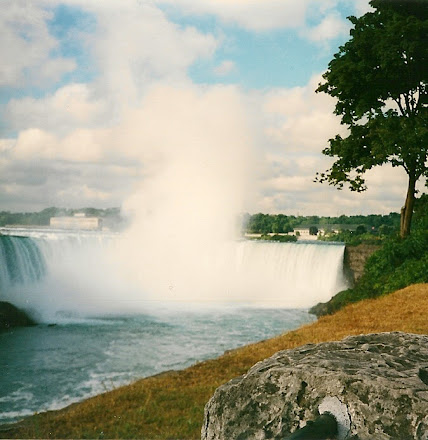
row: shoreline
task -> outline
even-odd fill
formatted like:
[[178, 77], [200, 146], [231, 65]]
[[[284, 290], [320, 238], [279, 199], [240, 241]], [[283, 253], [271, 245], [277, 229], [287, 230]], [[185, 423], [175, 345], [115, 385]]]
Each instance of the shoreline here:
[[99, 437], [101, 432], [108, 438], [197, 438], [202, 425], [203, 407], [218, 386], [244, 373], [257, 362], [270, 356], [278, 351], [308, 344], [342, 339], [346, 336], [365, 333], [400, 331], [411, 333], [428, 334], [426, 315], [428, 308], [428, 284], [417, 284], [377, 299], [364, 301], [350, 305], [333, 315], [326, 316], [279, 336], [231, 350], [216, 358], [201, 362], [184, 369], [165, 372], [139, 380], [131, 384], [71, 405], [61, 410], [42, 413], [25, 418], [19, 422], [0, 426], [0, 438], [66, 438]]

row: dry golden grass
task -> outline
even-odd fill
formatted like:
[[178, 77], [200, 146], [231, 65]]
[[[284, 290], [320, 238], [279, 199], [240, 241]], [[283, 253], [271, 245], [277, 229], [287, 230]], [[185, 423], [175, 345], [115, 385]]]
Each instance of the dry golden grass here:
[[418, 284], [380, 298], [353, 304], [331, 316], [322, 317], [316, 322], [280, 336], [229, 352], [216, 359], [200, 363], [179, 372], [172, 372], [141, 380], [128, 386], [106, 393], [59, 411], [44, 413], [31, 417], [7, 430], [0, 431], [0, 437], [13, 438], [106, 438], [193, 439], [200, 438], [200, 430], [203, 420], [203, 407], [217, 387], [231, 379], [244, 373], [254, 364], [280, 350], [292, 348], [305, 344], [337, 340], [349, 335], [378, 332], [399, 331], [423, 334], [428, 334], [428, 284]]

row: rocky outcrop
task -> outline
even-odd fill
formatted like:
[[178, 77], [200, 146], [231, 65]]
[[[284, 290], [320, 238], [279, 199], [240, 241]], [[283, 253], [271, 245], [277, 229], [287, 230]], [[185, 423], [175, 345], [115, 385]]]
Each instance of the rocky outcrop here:
[[[217, 389], [205, 408], [205, 417], [202, 433], [202, 440], [283, 439], [310, 420], [327, 410], [341, 420], [338, 438], [350, 438], [362, 440], [411, 439], [428, 439], [428, 336], [399, 333], [383, 333], [350, 337], [342, 341], [303, 346], [297, 349], [282, 351], [252, 367], [245, 375], [235, 379]], [[342, 415], [336, 416], [334, 407]]]
[[36, 323], [24, 312], [8, 302], [0, 301], [0, 330], [7, 329], [12, 327], [27, 326], [35, 325]]
[[[366, 263], [368, 258], [382, 246], [377, 245], [361, 244], [357, 246], [346, 246], [344, 254], [344, 262], [343, 269], [345, 278], [349, 287], [353, 286], [363, 274]], [[309, 313], [316, 315], [318, 317], [333, 313], [352, 301], [352, 297], [350, 295], [351, 291], [349, 290], [345, 292], [339, 292], [328, 301], [324, 303], [319, 303], [310, 308]]]
[[346, 246], [345, 250], [344, 259], [344, 268], [346, 276], [350, 279], [351, 283], [355, 282], [362, 276], [367, 259], [376, 251], [382, 247], [379, 245], [362, 244], [355, 246]]

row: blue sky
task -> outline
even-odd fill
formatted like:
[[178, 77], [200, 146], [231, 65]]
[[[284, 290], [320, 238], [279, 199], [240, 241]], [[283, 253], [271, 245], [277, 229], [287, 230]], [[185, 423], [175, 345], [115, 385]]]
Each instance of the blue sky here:
[[[0, 205], [2, 210], [29, 211], [51, 206], [120, 206], [132, 210], [143, 192], [148, 202], [160, 194], [177, 192], [173, 198], [191, 204], [195, 185], [203, 189], [206, 198], [235, 206], [239, 211], [331, 215], [398, 211], [403, 199], [403, 176], [390, 169], [380, 169], [368, 176], [370, 190], [362, 196], [313, 183], [315, 173], [326, 169], [331, 162], [320, 154], [329, 137], [345, 130], [333, 114], [334, 100], [313, 93], [332, 56], [349, 37], [348, 15], [360, 15], [370, 10], [366, 0], [163, 0], [64, 0], [2, 0], [0, 45], [3, 62], [0, 68]], [[389, 189], [387, 198], [383, 189], [386, 184]]]

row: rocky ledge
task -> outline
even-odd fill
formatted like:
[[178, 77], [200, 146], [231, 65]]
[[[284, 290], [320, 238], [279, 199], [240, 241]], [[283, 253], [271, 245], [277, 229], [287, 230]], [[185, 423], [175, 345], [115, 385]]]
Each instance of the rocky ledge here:
[[[252, 367], [245, 375], [235, 379], [217, 389], [205, 408], [205, 417], [202, 432], [202, 440], [283, 439], [326, 410], [334, 414], [339, 422], [339, 438], [349, 438], [362, 440], [405, 439], [428, 439], [428, 336], [394, 332], [349, 337], [339, 342], [331, 342], [304, 346], [291, 350], [282, 351]], [[343, 413], [338, 416], [336, 410]]]
[[0, 331], [11, 328], [11, 327], [28, 326], [36, 325], [36, 323], [23, 311], [19, 309], [10, 303], [4, 301], [0, 301]]
[[346, 246], [344, 254], [344, 269], [345, 275], [349, 280], [353, 284], [360, 279], [363, 273], [366, 262], [371, 255], [382, 247], [379, 245], [361, 244], [356, 246]]

